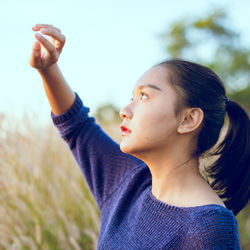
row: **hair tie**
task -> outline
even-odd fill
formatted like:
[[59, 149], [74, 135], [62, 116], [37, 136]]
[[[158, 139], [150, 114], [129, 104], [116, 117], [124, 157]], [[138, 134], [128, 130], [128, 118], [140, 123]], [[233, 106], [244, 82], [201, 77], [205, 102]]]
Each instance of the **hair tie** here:
[[228, 105], [230, 101], [231, 101], [229, 97], [226, 97], [226, 107]]

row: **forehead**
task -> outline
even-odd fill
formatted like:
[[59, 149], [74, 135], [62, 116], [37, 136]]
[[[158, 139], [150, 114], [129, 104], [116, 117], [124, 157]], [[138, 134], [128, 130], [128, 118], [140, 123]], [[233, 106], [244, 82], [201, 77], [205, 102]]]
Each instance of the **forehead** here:
[[157, 88], [163, 91], [168, 89], [169, 87], [168, 80], [167, 82], [168, 76], [167, 69], [162, 66], [157, 66], [152, 68], [151, 68], [148, 70], [139, 78], [134, 87], [134, 90], [139, 89], [141, 89], [145, 87], [149, 87], [154, 89], [158, 89]]

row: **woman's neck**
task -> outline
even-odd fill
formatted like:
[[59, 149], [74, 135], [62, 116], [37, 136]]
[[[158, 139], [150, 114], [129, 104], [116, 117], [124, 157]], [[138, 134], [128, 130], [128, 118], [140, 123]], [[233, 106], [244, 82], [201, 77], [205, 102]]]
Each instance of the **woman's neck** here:
[[152, 193], [156, 198], [161, 199], [164, 197], [168, 197], [170, 198], [183, 196], [190, 188], [193, 188], [193, 184], [198, 182], [202, 177], [199, 172], [199, 160], [196, 158], [191, 158], [184, 160], [169, 161], [160, 165], [148, 165], [152, 176]]

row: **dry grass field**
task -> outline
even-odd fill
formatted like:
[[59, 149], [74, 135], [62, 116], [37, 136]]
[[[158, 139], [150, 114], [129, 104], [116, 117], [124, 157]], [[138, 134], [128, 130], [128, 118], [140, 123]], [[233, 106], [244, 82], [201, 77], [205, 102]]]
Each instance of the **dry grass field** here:
[[53, 125], [43, 129], [36, 127], [34, 120], [24, 118], [22, 122], [25, 124], [25, 131], [20, 131], [17, 122], [9, 121], [2, 115], [2, 124], [6, 128], [1, 128], [0, 153], [0, 249], [54, 249], [95, 249], [98, 240], [99, 224], [99, 212], [80, 171], [70, 152]]

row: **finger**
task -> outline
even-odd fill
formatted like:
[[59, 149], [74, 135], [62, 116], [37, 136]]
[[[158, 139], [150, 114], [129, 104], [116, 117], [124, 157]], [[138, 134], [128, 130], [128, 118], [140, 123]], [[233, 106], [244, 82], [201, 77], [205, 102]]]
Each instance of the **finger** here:
[[39, 42], [35, 42], [32, 49], [32, 53], [30, 61], [31, 65], [36, 66], [40, 65], [41, 63], [41, 44]]
[[45, 28], [52, 27], [52, 25], [48, 24], [36, 24], [34, 27], [40, 28], [38, 29]]
[[60, 34], [61, 32], [62, 31], [58, 28], [52, 25], [52, 27], [58, 31]]
[[47, 28], [51, 26], [52, 25], [42, 24], [37, 24], [33, 26], [32, 29], [34, 31], [38, 31], [42, 28]]
[[37, 34], [36, 32], [35, 37], [43, 46], [54, 60], [57, 59], [57, 52], [55, 46], [49, 41], [44, 37], [38, 33]]
[[41, 29], [35, 26], [31, 28], [33, 29], [31, 30], [35, 31], [39, 31]]
[[51, 28], [43, 28], [40, 30], [42, 34], [50, 36], [53, 38], [57, 41], [56, 48], [59, 49], [57, 48], [62, 48], [64, 46], [65, 42], [66, 39], [64, 35], [60, 33], [56, 30]]
[[59, 28], [52, 26], [54, 25], [44, 24], [36, 24], [32, 29], [35, 31], [37, 31], [43, 28], [53, 28], [57, 30], [59, 32], [61, 32]]

